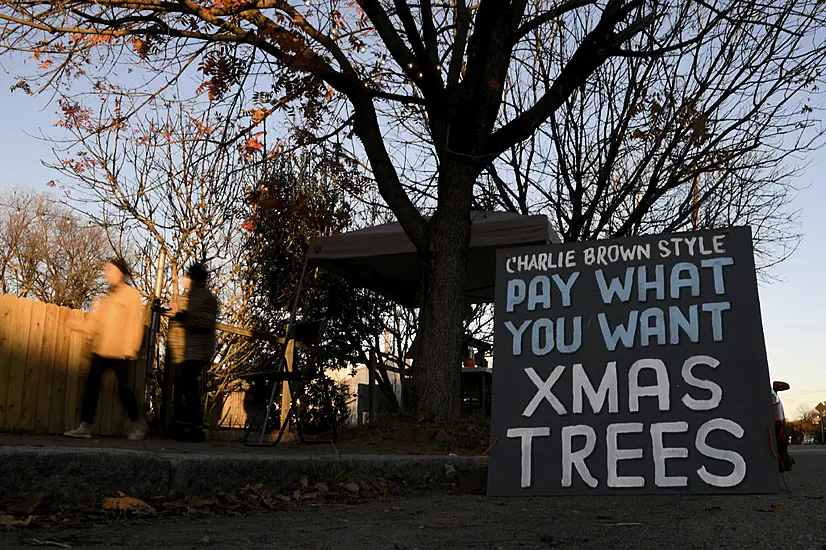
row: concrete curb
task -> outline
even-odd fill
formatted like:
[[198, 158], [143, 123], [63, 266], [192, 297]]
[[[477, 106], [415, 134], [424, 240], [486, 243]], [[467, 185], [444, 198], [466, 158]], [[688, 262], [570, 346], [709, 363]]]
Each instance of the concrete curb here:
[[157, 453], [123, 449], [53, 448], [18, 446], [0, 447], [0, 506], [23, 501], [31, 494], [40, 494], [66, 502], [87, 500], [103, 496], [115, 496], [120, 491], [140, 499], [175, 493], [202, 495], [235, 490], [251, 483], [262, 483], [276, 488], [298, 482], [302, 476], [332, 476], [344, 474], [372, 476], [401, 476], [412, 483], [444, 476], [446, 463], [461, 472], [477, 472], [487, 467], [487, 457], [475, 456], [414, 455], [323, 455], [274, 453], [268, 455], [235, 453], [227, 454], [189, 453], [185, 454]]

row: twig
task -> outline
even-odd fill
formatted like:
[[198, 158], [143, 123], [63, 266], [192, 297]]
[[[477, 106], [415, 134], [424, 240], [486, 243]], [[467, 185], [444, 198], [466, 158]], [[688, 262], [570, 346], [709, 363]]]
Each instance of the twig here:
[[31, 539], [22, 541], [23, 544], [35, 546], [52, 546], [62, 548], [72, 548], [70, 545], [50, 540]]

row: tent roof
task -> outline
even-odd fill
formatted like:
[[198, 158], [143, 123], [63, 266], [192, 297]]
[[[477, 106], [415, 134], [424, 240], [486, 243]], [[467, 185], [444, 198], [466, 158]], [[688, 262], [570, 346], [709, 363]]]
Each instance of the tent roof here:
[[[404, 305], [416, 307], [421, 280], [421, 266], [416, 249], [398, 223], [391, 223], [311, 240], [308, 255], [309, 264], [335, 273], [355, 284], [375, 291]], [[518, 214], [501, 212], [475, 211], [471, 215], [472, 220], [466, 298], [471, 303], [492, 302], [495, 282], [495, 251], [499, 248], [561, 242], [544, 215], [523, 216]]]

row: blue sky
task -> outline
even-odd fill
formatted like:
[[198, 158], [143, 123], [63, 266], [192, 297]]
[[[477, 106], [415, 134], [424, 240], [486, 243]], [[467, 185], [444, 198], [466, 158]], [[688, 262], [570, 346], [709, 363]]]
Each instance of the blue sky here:
[[[807, 186], [797, 197], [795, 206], [801, 211], [804, 239], [793, 257], [776, 268], [772, 273], [782, 281], [762, 285], [760, 291], [764, 325], [772, 377], [790, 382], [792, 389], [782, 395], [788, 416], [795, 416], [800, 405], [812, 406], [826, 400], [826, 372], [818, 343], [826, 340], [826, 334], [820, 318], [826, 307], [826, 294], [817, 290], [826, 270], [826, 260], [821, 239], [826, 238], [826, 185], [820, 184], [820, 174], [826, 170], [826, 149], [821, 149], [809, 159], [810, 165], [799, 181], [800, 185]], [[27, 135], [54, 134], [55, 107], [47, 105], [45, 97], [31, 98], [20, 92], [10, 93], [9, 89], [13, 82], [12, 76], [0, 70], [0, 137], [2, 141], [0, 189], [17, 186], [46, 190], [46, 183], [57, 176], [41, 165], [41, 159], [53, 160], [49, 144]]]

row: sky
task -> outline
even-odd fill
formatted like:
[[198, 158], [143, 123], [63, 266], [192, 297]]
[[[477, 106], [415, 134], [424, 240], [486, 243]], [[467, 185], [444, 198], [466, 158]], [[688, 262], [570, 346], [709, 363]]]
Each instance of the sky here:
[[[821, 317], [826, 308], [826, 293], [818, 291], [818, 284], [826, 272], [826, 256], [821, 239], [826, 238], [826, 184], [822, 183], [822, 173], [826, 172], [826, 147], [816, 152], [807, 160], [809, 164], [797, 184], [803, 188], [795, 199], [794, 207], [800, 211], [804, 237], [798, 249], [792, 257], [775, 268], [771, 274], [780, 281], [760, 284], [760, 295], [764, 329], [772, 379], [787, 381], [792, 388], [781, 395], [788, 416], [795, 417], [801, 405], [812, 407], [826, 399], [826, 367], [821, 357], [826, 350], [820, 350], [819, 343], [826, 342], [826, 330]], [[10, 93], [13, 77], [0, 68], [0, 165], [0, 192], [12, 186], [47, 191], [46, 183], [56, 178], [56, 174], [42, 165], [41, 160], [54, 160], [49, 144], [35, 137], [44, 134], [55, 134], [56, 107], [48, 105], [44, 97], [30, 97], [20, 92]]]

